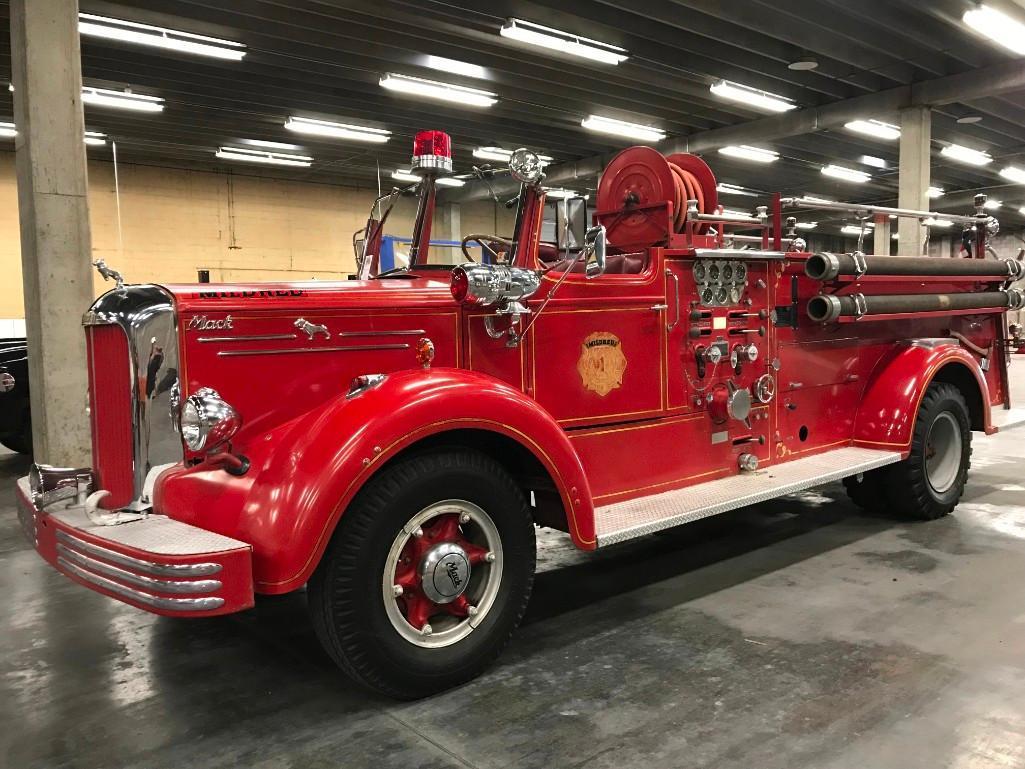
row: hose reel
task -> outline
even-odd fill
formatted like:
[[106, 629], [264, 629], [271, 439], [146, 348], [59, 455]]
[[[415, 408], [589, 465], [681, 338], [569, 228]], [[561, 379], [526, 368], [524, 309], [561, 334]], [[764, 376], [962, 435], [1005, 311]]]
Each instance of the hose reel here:
[[[610, 243], [625, 246], [648, 246], [666, 242], [672, 234], [685, 232], [688, 201], [695, 200], [699, 213], [714, 213], [718, 205], [715, 177], [708, 165], [699, 157], [685, 153], [672, 154], [667, 157], [650, 147], [630, 147], [616, 155], [603, 172], [597, 191], [597, 208], [603, 213], [602, 222], [608, 229]], [[671, 223], [659, 218], [659, 210], [664, 203], [671, 203], [673, 214]], [[697, 232], [704, 232], [710, 226], [706, 223], [698, 226]]]

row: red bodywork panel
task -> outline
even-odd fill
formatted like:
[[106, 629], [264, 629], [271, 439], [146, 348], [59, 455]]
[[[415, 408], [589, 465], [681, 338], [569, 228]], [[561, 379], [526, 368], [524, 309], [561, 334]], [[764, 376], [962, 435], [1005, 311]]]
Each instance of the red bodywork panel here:
[[263, 592], [286, 592], [302, 585], [315, 566], [341, 513], [364, 482], [392, 457], [419, 440], [445, 431], [476, 430], [501, 434], [526, 447], [552, 477], [569, 514], [569, 530], [579, 547], [594, 547], [593, 518], [587, 476], [566, 435], [553, 418], [515, 388], [490, 377], [460, 370], [438, 369], [400, 372], [352, 401], [343, 394], [262, 436], [254, 436], [243, 451], [253, 464], [248, 476], [232, 479], [224, 471], [199, 467], [174, 471], [163, 477], [155, 503], [158, 510], [174, 511], [175, 518], [253, 543], [257, 589]]
[[[171, 470], [156, 484], [156, 509], [184, 522], [252, 543], [255, 590], [273, 594], [296, 589], [308, 579], [347, 505], [369, 477], [393, 457], [416, 442], [445, 431], [470, 430], [497, 433], [527, 448], [549, 475], [566, 511], [565, 527], [580, 548], [595, 547], [594, 507], [735, 474], [739, 453], [755, 453], [763, 466], [846, 445], [907, 449], [916, 405], [932, 377], [946, 365], [964, 366], [980, 388], [985, 428], [989, 425], [989, 405], [1003, 399], [998, 377], [982, 373], [977, 357], [949, 338], [954, 329], [985, 345], [995, 314], [822, 326], [800, 320], [797, 329], [767, 321], [768, 311], [789, 304], [796, 274], [799, 310], [820, 288], [802, 274], [804, 254], [791, 254], [786, 261], [749, 262], [748, 306], [713, 308], [694, 320], [693, 251], [653, 247], [637, 254], [639, 270], [593, 280], [570, 274], [517, 347], [488, 335], [485, 310], [464, 308], [453, 301], [447, 282], [430, 278], [264, 286], [171, 286], [180, 310], [183, 394], [212, 385], [246, 420], [232, 447], [251, 461], [251, 470], [240, 479], [203, 464]], [[754, 404], [750, 427], [733, 418], [721, 423], [705, 397], [719, 398], [727, 380], [747, 389], [767, 371], [775, 374], [777, 393], [771, 404]], [[757, 360], [736, 371], [727, 365], [700, 374], [694, 350], [716, 338], [756, 348]], [[358, 374], [389, 373], [384, 383], [351, 400], [345, 397], [349, 382]], [[414, 346], [422, 335], [433, 340], [437, 353], [431, 370], [416, 368]], [[595, 348], [601, 365], [622, 368], [607, 380], [588, 382], [584, 370]], [[331, 337], [309, 338], [293, 325], [297, 317], [325, 326]], [[549, 275], [528, 303], [536, 314], [559, 276]], [[231, 331], [206, 332], [202, 325], [231, 317]]]

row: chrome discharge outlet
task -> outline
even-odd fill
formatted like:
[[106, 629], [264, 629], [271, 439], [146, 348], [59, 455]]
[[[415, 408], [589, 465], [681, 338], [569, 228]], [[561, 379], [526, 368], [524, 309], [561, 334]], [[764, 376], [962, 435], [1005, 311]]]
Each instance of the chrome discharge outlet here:
[[752, 472], [758, 470], [759, 461], [756, 455], [749, 453], [744, 453], [739, 455], [738, 460], [739, 469], [744, 472]]

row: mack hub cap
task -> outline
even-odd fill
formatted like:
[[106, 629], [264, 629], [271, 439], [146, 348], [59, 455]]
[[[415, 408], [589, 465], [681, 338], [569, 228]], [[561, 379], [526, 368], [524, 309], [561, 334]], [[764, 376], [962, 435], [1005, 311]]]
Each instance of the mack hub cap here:
[[458, 544], [446, 542], [438, 544], [426, 552], [420, 566], [420, 573], [423, 592], [431, 600], [440, 605], [453, 601], [465, 591], [469, 583], [470, 575], [470, 563], [467, 554]]

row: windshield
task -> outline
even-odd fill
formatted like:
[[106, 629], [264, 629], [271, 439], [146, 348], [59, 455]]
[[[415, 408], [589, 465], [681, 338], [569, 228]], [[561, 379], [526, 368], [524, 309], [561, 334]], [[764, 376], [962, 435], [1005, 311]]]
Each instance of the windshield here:
[[[353, 243], [357, 264], [358, 278], [367, 279], [388, 273], [406, 272], [411, 267], [419, 214], [425, 206], [424, 196], [429, 194], [428, 184], [418, 183], [383, 195], [375, 201], [366, 227], [354, 234]], [[428, 245], [415, 259], [417, 270], [447, 270], [471, 260], [477, 262], [495, 260], [477, 241], [467, 242], [465, 255], [461, 243], [467, 232], [491, 234], [496, 232], [508, 237], [513, 228], [513, 212], [489, 199], [467, 203], [427, 205], [426, 230], [430, 233]], [[500, 254], [508, 249], [497, 243], [490, 243]]]

